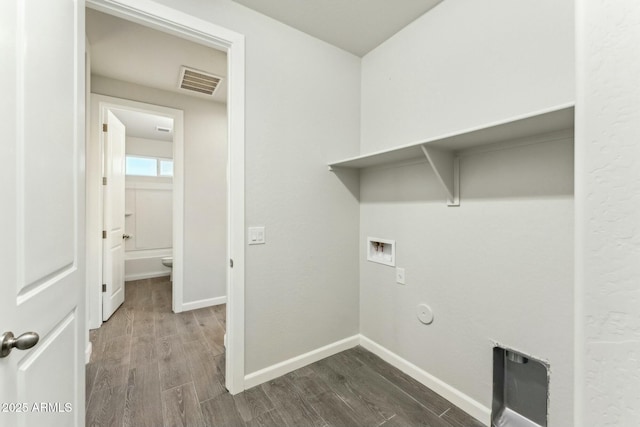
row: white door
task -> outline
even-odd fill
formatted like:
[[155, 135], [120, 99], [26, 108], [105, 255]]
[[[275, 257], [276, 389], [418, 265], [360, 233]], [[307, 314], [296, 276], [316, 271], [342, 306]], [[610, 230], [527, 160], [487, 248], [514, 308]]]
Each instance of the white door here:
[[[0, 122], [3, 135], [0, 144], [0, 222], [3, 228], [0, 243], [0, 338], [4, 345], [0, 360], [0, 427], [80, 426], [84, 424], [85, 275], [84, 268], [84, 0], [1, 0], [0, 8]], [[39, 341], [29, 349], [23, 348], [35, 343], [26, 339], [10, 340], [9, 331], [17, 337], [28, 332], [38, 333]]]
[[106, 321], [124, 301], [124, 287], [125, 221], [125, 127], [122, 123], [111, 111], [107, 110], [105, 117], [106, 132], [104, 132], [104, 176], [106, 180], [104, 187], [104, 213], [103, 278], [103, 320]]

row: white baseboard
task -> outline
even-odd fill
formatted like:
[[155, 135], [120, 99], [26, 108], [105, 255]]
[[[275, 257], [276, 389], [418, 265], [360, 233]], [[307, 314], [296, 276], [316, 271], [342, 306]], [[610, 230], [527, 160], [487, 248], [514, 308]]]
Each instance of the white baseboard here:
[[355, 335], [350, 337], [300, 355], [244, 376], [244, 388], [248, 389], [276, 378], [325, 358], [359, 345], [375, 354], [390, 364], [429, 388], [472, 416], [488, 426], [490, 422], [490, 408], [484, 406], [467, 395], [375, 342], [362, 335]]
[[440, 395], [478, 420], [484, 423], [488, 426], [490, 422], [490, 408], [486, 407], [457, 389], [432, 375], [375, 342], [360, 334], [360, 345], [378, 356], [388, 363], [394, 366]]
[[219, 297], [199, 300], [191, 302], [183, 303], [181, 311], [187, 311], [212, 306], [223, 304], [227, 302], [227, 296]]
[[136, 274], [125, 275], [125, 281], [129, 281], [147, 279], [159, 277], [168, 276], [170, 275], [170, 271], [157, 271], [155, 272], [148, 272]]
[[85, 364], [88, 364], [90, 361], [92, 353], [92, 342], [88, 342], [88, 343], [85, 350]]
[[245, 376], [244, 381], [245, 390], [276, 378], [320, 360], [346, 350], [354, 347], [358, 345], [360, 341], [360, 335], [349, 337], [284, 361], [252, 373]]

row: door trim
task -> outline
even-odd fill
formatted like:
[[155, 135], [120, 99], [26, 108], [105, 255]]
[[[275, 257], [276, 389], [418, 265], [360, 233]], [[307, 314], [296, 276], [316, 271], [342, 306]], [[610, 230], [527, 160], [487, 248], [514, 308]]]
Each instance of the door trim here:
[[[96, 94], [91, 94], [91, 135], [92, 147], [87, 150], [87, 162], [91, 162], [87, 169], [92, 175], [87, 190], [96, 196], [100, 204], [99, 213], [92, 210], [88, 212], [88, 216], [100, 215], [100, 228], [103, 223], [103, 187], [95, 173], [104, 163], [104, 134], [100, 128], [105, 119], [107, 111], [113, 109], [121, 109], [169, 117], [174, 120], [173, 157], [174, 165], [172, 211], [173, 209], [173, 257], [178, 261], [174, 264], [173, 273], [172, 298], [172, 310], [177, 313], [183, 311], [183, 294], [184, 272], [183, 268], [184, 240], [184, 114], [182, 110], [114, 97]], [[97, 291], [97, 287], [91, 286], [88, 291], [89, 295], [89, 328], [99, 328], [102, 322], [102, 293]], [[90, 240], [100, 232], [91, 228], [87, 234]], [[102, 263], [96, 268], [100, 278], [103, 274]]]
[[244, 168], [245, 148], [245, 39], [243, 35], [160, 4], [151, 1], [137, 0], [87, 0], [87, 7], [112, 15], [220, 50], [227, 51], [229, 88], [227, 107], [228, 121], [228, 209], [227, 250], [228, 258], [233, 259], [234, 267], [227, 270], [226, 387], [232, 395], [244, 391], [245, 351], [244, 340], [245, 246], [245, 172]]

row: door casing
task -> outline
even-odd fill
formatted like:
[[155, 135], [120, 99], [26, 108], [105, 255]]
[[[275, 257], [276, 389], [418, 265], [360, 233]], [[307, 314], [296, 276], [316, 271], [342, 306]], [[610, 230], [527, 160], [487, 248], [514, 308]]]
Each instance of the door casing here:
[[88, 324], [90, 329], [98, 328], [102, 323], [103, 294], [100, 289], [100, 281], [103, 276], [102, 259], [102, 248], [100, 240], [95, 237], [102, 229], [104, 210], [102, 204], [104, 196], [101, 167], [104, 163], [104, 133], [100, 131], [108, 111], [112, 109], [128, 110], [168, 117], [174, 119], [174, 138], [173, 143], [174, 153], [173, 204], [173, 255], [175, 260], [173, 274], [172, 310], [177, 313], [182, 311], [183, 297], [183, 274], [184, 218], [184, 115], [182, 110], [102, 95], [90, 94], [90, 137], [87, 142], [87, 218], [93, 218], [87, 229], [88, 242], [87, 246], [88, 274], [87, 281], [90, 285], [88, 291]]
[[226, 342], [226, 387], [232, 395], [244, 391], [244, 374], [245, 370], [244, 341], [245, 245], [245, 172], [244, 167], [245, 145], [245, 39], [243, 35], [168, 7], [152, 2], [129, 0], [87, 0], [87, 7], [150, 27], [227, 53], [229, 88], [227, 105], [228, 123], [228, 178], [227, 198], [228, 214], [227, 237], [227, 252], [229, 260], [233, 260], [233, 268], [230, 261], [227, 271], [227, 319]]

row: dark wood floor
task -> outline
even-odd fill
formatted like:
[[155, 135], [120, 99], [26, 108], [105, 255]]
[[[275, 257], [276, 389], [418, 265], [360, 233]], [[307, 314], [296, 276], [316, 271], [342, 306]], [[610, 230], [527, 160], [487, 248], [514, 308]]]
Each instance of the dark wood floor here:
[[348, 350], [231, 397], [224, 387], [224, 349], [222, 343], [225, 325], [225, 306], [218, 306], [177, 314], [171, 313], [171, 285], [165, 278], [127, 282], [125, 304], [99, 329], [91, 332], [93, 351], [91, 361], [87, 366], [87, 426], [171, 427], [176, 426], [228, 426], [319, 427], [382, 426], [479, 427], [483, 425], [446, 400], [361, 347]]

